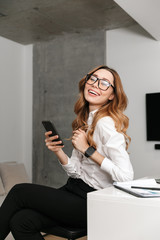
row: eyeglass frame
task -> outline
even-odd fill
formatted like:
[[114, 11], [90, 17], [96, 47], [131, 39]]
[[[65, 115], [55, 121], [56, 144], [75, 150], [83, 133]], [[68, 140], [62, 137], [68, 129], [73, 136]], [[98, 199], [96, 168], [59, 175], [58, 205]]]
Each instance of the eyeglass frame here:
[[[110, 86], [114, 89], [112, 90], [115, 90], [115, 87], [108, 81], [110, 80], [101, 79], [95, 76], [93, 76], [97, 79], [96, 80], [94, 83], [90, 84], [89, 83], [87, 84], [91, 85], [95, 84], [98, 80], [98, 88], [103, 91], [107, 91]], [[100, 80], [102, 80], [108, 82], [109, 84], [108, 88], [105, 90], [100, 88], [99, 86]], [[87, 74], [85, 80], [86, 84], [89, 79], [94, 73], [90, 73], [92, 74]]]

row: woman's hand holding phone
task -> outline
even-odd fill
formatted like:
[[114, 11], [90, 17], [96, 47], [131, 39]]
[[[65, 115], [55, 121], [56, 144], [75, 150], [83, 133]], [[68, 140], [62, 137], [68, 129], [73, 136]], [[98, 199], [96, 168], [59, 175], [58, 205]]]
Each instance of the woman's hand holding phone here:
[[45, 135], [45, 139], [46, 145], [48, 148], [50, 150], [55, 153], [62, 165], [66, 165], [68, 162], [68, 157], [64, 152], [62, 149], [64, 146], [63, 140], [60, 137], [54, 125], [49, 121], [42, 121], [42, 123], [44, 127], [46, 130]]
[[58, 140], [58, 135], [50, 136], [52, 133], [52, 131], [49, 131], [45, 133], [45, 140], [47, 148], [52, 151], [56, 153], [59, 151], [61, 151], [61, 149], [65, 146], [63, 145], [59, 145], [62, 144], [62, 141], [56, 141], [57, 138]]

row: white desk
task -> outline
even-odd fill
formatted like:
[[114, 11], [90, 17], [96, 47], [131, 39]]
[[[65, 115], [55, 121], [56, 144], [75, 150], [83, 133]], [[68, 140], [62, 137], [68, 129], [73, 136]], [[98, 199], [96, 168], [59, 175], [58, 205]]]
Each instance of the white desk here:
[[88, 240], [156, 240], [160, 239], [160, 198], [138, 198], [124, 192], [113, 187], [110, 187], [105, 189], [96, 191], [88, 194]]

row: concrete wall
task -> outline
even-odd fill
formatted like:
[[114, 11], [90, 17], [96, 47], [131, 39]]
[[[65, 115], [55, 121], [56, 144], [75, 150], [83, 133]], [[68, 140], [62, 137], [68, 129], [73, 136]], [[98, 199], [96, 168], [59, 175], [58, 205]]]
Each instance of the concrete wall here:
[[[73, 110], [74, 104], [77, 98], [79, 81], [89, 70], [98, 65], [104, 64], [105, 58], [105, 31], [99, 31], [97, 32], [87, 32], [83, 34], [66, 34], [62, 36], [58, 36], [53, 40], [49, 42], [41, 43], [34, 45], [33, 54], [33, 67], [34, 71], [33, 84], [33, 181], [41, 184], [50, 185], [57, 187], [66, 182], [67, 177], [64, 171], [61, 167], [54, 154], [47, 149], [44, 142], [44, 132], [45, 132], [41, 123], [42, 120], [50, 120], [54, 122], [62, 138], [69, 138], [72, 134], [71, 124], [75, 117]], [[71, 142], [65, 140], [65, 146], [64, 151], [70, 156], [72, 148]]]
[[[0, 37], [0, 81], [1, 85], [0, 90], [0, 111], [1, 115], [0, 128], [0, 162], [8, 161], [12, 161], [25, 162], [28, 174], [31, 178], [32, 173], [31, 173], [31, 148], [26, 147], [26, 143], [30, 143], [31, 139], [26, 137], [25, 133], [26, 131], [29, 135], [31, 131], [31, 125], [27, 124], [25, 124], [24, 119], [30, 119], [30, 124], [32, 120], [31, 115], [31, 105], [30, 103], [31, 99], [28, 100], [28, 94], [31, 90], [26, 91], [28, 83], [32, 83], [31, 73], [32, 67], [28, 65], [28, 63], [32, 64], [31, 58], [31, 54], [28, 54], [28, 51], [31, 52], [31, 46], [25, 46], [16, 43], [7, 39]], [[25, 152], [27, 152], [30, 156], [25, 161]], [[27, 78], [25, 73], [28, 73]], [[26, 109], [27, 104], [28, 108]]]
[[[146, 141], [146, 123], [145, 100], [145, 93], [160, 92], [160, 43], [156, 41], [138, 25], [129, 28], [125, 28], [107, 31], [106, 35], [107, 51], [106, 53], [107, 57], [107, 64], [115, 68], [119, 72], [127, 95], [129, 100], [129, 104], [126, 113], [129, 117], [130, 121], [129, 134], [131, 136], [132, 140], [129, 150], [131, 159], [135, 170], [135, 178], [144, 176], [155, 175], [159, 176], [160, 162], [160, 151], [154, 149], [154, 144], [157, 142], [152, 142]], [[159, 103], [155, 103], [157, 106], [157, 114], [159, 110]]]

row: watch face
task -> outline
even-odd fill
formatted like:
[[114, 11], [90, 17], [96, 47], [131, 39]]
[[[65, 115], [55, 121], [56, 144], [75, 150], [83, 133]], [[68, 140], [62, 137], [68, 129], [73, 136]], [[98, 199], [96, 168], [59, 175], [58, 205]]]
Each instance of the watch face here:
[[96, 149], [94, 147], [90, 147], [86, 150], [85, 155], [86, 157], [90, 157], [95, 151]]

